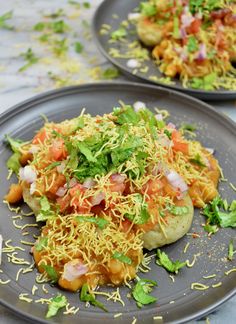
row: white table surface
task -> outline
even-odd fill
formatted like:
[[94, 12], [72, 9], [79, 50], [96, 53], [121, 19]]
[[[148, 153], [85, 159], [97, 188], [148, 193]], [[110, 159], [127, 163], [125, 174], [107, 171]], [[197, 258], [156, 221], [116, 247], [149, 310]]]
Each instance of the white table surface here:
[[[13, 17], [8, 23], [14, 26], [15, 30], [11, 31], [0, 29], [0, 114], [12, 106], [41, 92], [52, 89], [62, 85], [81, 84], [87, 82], [94, 82], [100, 80], [101, 71], [111, 66], [102, 56], [98, 51], [95, 45], [89, 28], [85, 22], [90, 24], [93, 13], [101, 0], [90, 0], [91, 8], [87, 9], [82, 6], [80, 10], [74, 6], [69, 4], [67, 0], [0, 0], [0, 16], [7, 11], [13, 10]], [[66, 35], [71, 45], [69, 51], [68, 58], [58, 60], [54, 58], [49, 49], [37, 40], [39, 34], [32, 30], [34, 25], [38, 22], [43, 20], [41, 16], [55, 12], [59, 8], [65, 9], [66, 17], [62, 17], [72, 28]], [[236, 323], [236, 295], [207, 317], [211, 324]], [[236, 122], [236, 101], [231, 100], [229, 101], [219, 101], [210, 103], [218, 110], [226, 114]], [[32, 66], [23, 72], [17, 72], [24, 64], [23, 58], [19, 54], [25, 51], [31, 47], [39, 58], [38, 63]], [[0, 306], [0, 324], [22, 324], [26, 322], [20, 319], [14, 314], [4, 307]], [[84, 47], [82, 54], [74, 53], [73, 43], [77, 41], [81, 42]], [[60, 77], [59, 81], [51, 80], [47, 73], [50, 71], [55, 75]], [[205, 323], [205, 319], [198, 321], [193, 321], [190, 323]], [[119, 79], [124, 80], [125, 76], [120, 76]], [[85, 1], [76, 1], [82, 3]]]

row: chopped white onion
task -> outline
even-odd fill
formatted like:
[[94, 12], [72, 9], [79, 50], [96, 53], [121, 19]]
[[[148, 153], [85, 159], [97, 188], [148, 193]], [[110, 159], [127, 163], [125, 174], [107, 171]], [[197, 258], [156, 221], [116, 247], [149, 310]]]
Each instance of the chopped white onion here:
[[34, 183], [31, 183], [30, 188], [30, 195], [33, 195], [36, 190], [36, 182], [32, 182]]
[[203, 42], [202, 44], [201, 42], [199, 51], [197, 55], [197, 59], [201, 61], [205, 60], [207, 56], [206, 46]]
[[102, 201], [103, 200], [105, 199], [105, 195], [104, 192], [100, 191], [102, 192], [100, 192], [95, 195], [91, 197], [90, 201], [93, 207], [94, 206], [99, 205]]
[[212, 169], [212, 167], [207, 157], [203, 156], [202, 157], [203, 163], [204, 163], [206, 167], [210, 170]]
[[1, 266], [2, 256], [2, 248], [3, 238], [1, 234], [0, 235], [0, 264]]
[[120, 174], [116, 173], [118, 174], [112, 174], [111, 176], [111, 180], [116, 183], [123, 183], [127, 177], [125, 174]]
[[38, 152], [40, 148], [36, 145], [32, 145], [29, 150], [30, 151], [28, 152], [33, 154]]
[[183, 178], [174, 170], [170, 170], [166, 175], [166, 177], [169, 182], [174, 188], [178, 189], [182, 192], [184, 192], [188, 190], [188, 187]]
[[181, 27], [180, 30], [180, 35], [182, 39], [186, 38], [187, 35], [185, 27]]
[[141, 102], [142, 101], [138, 101], [133, 104], [134, 109], [136, 112], [142, 109], [145, 109], [146, 107], [145, 103]]
[[67, 190], [65, 187], [59, 187], [56, 193], [57, 196], [59, 197], [63, 197], [65, 194]]
[[182, 27], [184, 28], [189, 27], [194, 20], [194, 18], [190, 12], [187, 12], [181, 15], [181, 19]]
[[213, 148], [205, 148], [210, 154], [214, 154], [214, 150], [215, 151]]
[[138, 65], [140, 65], [138, 60], [136, 59], [129, 59], [126, 64], [128, 66], [126, 67], [132, 68], [136, 68], [140, 66]]
[[72, 178], [69, 183], [69, 188], [71, 188], [78, 184], [78, 182], [76, 178]]
[[141, 14], [139, 13], [129, 13], [128, 16], [128, 20], [133, 21], [134, 20], [138, 20], [140, 18]]
[[176, 128], [176, 125], [170, 122], [170, 123], [167, 124], [168, 129], [169, 128], [174, 129]]
[[59, 173], [63, 173], [63, 172], [65, 169], [66, 165], [64, 161], [62, 161], [61, 164], [56, 167], [56, 168]]
[[162, 146], [168, 148], [172, 146], [173, 146], [173, 144], [171, 140], [165, 135], [163, 134], [164, 135], [159, 135], [158, 140], [157, 138], [157, 143], [158, 143]]
[[29, 183], [33, 183], [37, 178], [36, 170], [30, 166], [28, 165], [23, 168], [20, 168], [19, 172], [20, 180], [21, 180], [25, 181]]
[[202, 13], [203, 12], [198, 12], [195, 14], [195, 18], [201, 20], [203, 16]]
[[159, 113], [160, 114], [155, 114], [155, 119], [158, 121], [162, 121], [163, 119], [163, 115]]
[[83, 184], [83, 188], [84, 187], [88, 189], [92, 188], [96, 183], [96, 181], [91, 178], [87, 178], [87, 180], [86, 178]]
[[69, 281], [72, 281], [76, 279], [81, 277], [83, 275], [88, 272], [88, 267], [83, 264], [82, 264], [80, 260], [74, 260], [67, 262], [64, 266], [64, 270], [62, 275], [63, 279], [65, 279]]

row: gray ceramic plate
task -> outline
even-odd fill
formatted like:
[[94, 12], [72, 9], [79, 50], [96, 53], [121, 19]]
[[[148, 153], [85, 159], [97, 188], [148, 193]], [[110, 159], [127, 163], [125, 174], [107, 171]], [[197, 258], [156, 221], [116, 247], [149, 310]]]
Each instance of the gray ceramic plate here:
[[[127, 46], [123, 42], [111, 43], [109, 41], [111, 32], [118, 29], [122, 21], [127, 20], [128, 14], [134, 11], [134, 9], [139, 7], [141, 0], [104, 0], [97, 10], [93, 20], [93, 32], [99, 49], [105, 57], [121, 70], [129, 76], [138, 80], [155, 83], [172, 89], [181, 91], [198, 98], [205, 100], [224, 100], [236, 98], [236, 91], [230, 91], [223, 89], [212, 91], [201, 90], [189, 88], [184, 88], [178, 79], [173, 79], [174, 83], [173, 85], [168, 85], [162, 82], [161, 80], [153, 81], [152, 76], [162, 78], [163, 76], [159, 71], [153, 60], [152, 60], [150, 55], [150, 60], [144, 62], [141, 67], [146, 66], [148, 67], [148, 71], [144, 73], [138, 69], [137, 73], [133, 74], [134, 70], [126, 66], [128, 59], [114, 58], [109, 52], [111, 48], [117, 49], [122, 53], [127, 51]], [[128, 44], [138, 39], [134, 26], [130, 25], [128, 36]], [[103, 24], [107, 24], [111, 26], [106, 35], [100, 33]]]
[[[0, 119], [0, 157], [1, 179], [0, 194], [3, 198], [10, 184], [6, 179], [7, 174], [6, 161], [11, 153], [3, 142], [5, 133], [24, 140], [31, 139], [34, 134], [43, 124], [40, 114], [45, 114], [50, 120], [57, 121], [77, 116], [84, 106], [90, 114], [101, 114], [111, 111], [112, 107], [117, 105], [119, 100], [132, 104], [137, 101], [143, 101], [151, 109], [158, 107], [164, 109], [168, 109], [172, 116], [171, 120], [179, 125], [183, 122], [196, 124], [198, 137], [206, 147], [214, 147], [216, 157], [220, 162], [226, 178], [236, 185], [236, 175], [235, 171], [236, 159], [236, 125], [226, 117], [218, 113], [211, 107], [197, 100], [167, 89], [133, 83], [108, 83], [72, 87], [46, 93], [38, 96], [14, 107], [2, 115]], [[196, 209], [194, 223], [190, 231], [200, 234], [200, 239], [187, 236], [164, 249], [172, 259], [192, 260], [194, 254], [199, 254], [194, 267], [182, 269], [173, 282], [165, 270], [152, 263], [150, 272], [146, 274], [140, 274], [140, 277], [151, 278], [158, 282], [158, 287], [153, 291], [153, 295], [159, 297], [157, 302], [139, 310], [132, 299], [127, 299], [128, 288], [122, 286], [120, 290], [125, 302], [125, 307], [118, 303], [107, 302], [103, 297], [98, 298], [109, 308], [109, 313], [105, 313], [99, 309], [94, 307], [86, 308], [79, 300], [79, 294], [61, 292], [66, 295], [71, 305], [80, 306], [80, 312], [76, 315], [63, 315], [61, 311], [51, 322], [62, 323], [108, 323], [112, 320], [116, 323], [131, 323], [135, 317], [138, 323], [159, 323], [152, 318], [158, 315], [163, 316], [164, 322], [173, 323], [178, 323], [201, 317], [211, 311], [236, 293], [236, 272], [226, 276], [224, 272], [236, 266], [234, 261], [226, 261], [229, 240], [235, 236], [235, 229], [222, 229], [210, 239], [203, 230], [201, 225], [204, 220]], [[28, 293], [30, 298], [34, 300], [41, 298], [48, 298], [60, 291], [57, 287], [46, 286], [50, 293], [45, 295], [40, 284], [34, 296], [30, 293], [35, 282], [36, 271], [19, 275], [19, 281], [16, 281], [16, 274], [20, 267], [7, 262], [7, 256], [4, 252], [1, 268], [0, 279], [4, 281], [10, 279], [9, 285], [0, 285], [0, 302], [21, 316], [36, 322], [45, 323], [46, 306], [39, 303], [26, 303], [18, 299], [19, 293]], [[20, 240], [33, 241], [32, 234], [38, 231], [34, 228], [28, 227], [29, 235], [22, 237], [20, 229], [16, 229], [11, 222], [13, 214], [8, 210], [5, 204], [1, 203], [0, 224], [0, 232], [6, 240], [11, 239], [13, 245], [19, 245], [24, 247], [26, 251], [18, 251], [18, 257], [22, 257], [31, 262], [30, 246], [21, 245]], [[222, 183], [219, 188], [223, 196], [232, 199], [235, 195], [228, 183]], [[209, 289], [205, 291], [190, 290], [191, 282], [199, 282], [208, 285]], [[16, 219], [18, 225], [29, 223], [34, 223], [34, 216], [22, 220]], [[216, 274], [216, 278], [210, 279], [202, 278], [212, 274]], [[184, 248], [189, 241], [190, 244], [187, 253], [183, 253]], [[222, 283], [219, 288], [211, 288], [211, 284]], [[121, 317], [114, 319], [116, 313], [123, 313]], [[107, 288], [108, 292], [113, 288]]]

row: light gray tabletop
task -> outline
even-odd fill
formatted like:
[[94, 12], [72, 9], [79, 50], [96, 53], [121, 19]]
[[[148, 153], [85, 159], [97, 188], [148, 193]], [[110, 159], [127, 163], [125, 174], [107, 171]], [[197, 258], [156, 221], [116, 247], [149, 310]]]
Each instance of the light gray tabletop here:
[[[98, 51], [93, 40], [90, 29], [91, 19], [94, 11], [102, 0], [79, 1], [55, 0], [11, 0], [5, 1], [1, 0], [0, 15], [13, 10], [12, 17], [7, 23], [12, 26], [14, 26], [14, 30], [10, 30], [0, 29], [0, 103], [0, 114], [13, 105], [31, 97], [41, 92], [58, 87], [75, 84], [81, 84], [87, 82], [94, 82], [103, 79], [105, 69], [112, 67]], [[67, 55], [59, 57], [55, 57], [55, 51], [64, 51], [61, 43], [58, 50], [58, 44], [56, 39], [50, 44], [38, 41], [38, 37], [43, 34], [33, 30], [33, 26], [38, 22], [43, 21], [48, 21], [51, 19], [42, 17], [56, 12], [63, 15], [60, 18], [70, 26], [65, 35], [66, 39], [64, 45], [69, 47]], [[236, 296], [235, 296], [207, 317], [211, 324], [218, 324], [225, 323], [232, 324], [236, 322]], [[218, 110], [226, 114], [236, 122], [236, 101], [232, 101], [212, 102], [212, 105]], [[22, 324], [26, 322], [20, 319], [8, 310], [0, 306], [0, 324]], [[25, 53], [30, 47], [37, 58], [37, 62], [24, 71], [19, 72], [19, 69], [27, 63], [21, 53]], [[75, 51], [75, 43], [78, 42], [84, 47], [80, 54]], [[198, 323], [205, 323], [207, 319], [203, 319]], [[118, 79], [126, 79], [122, 75]], [[63, 12], [58, 12], [58, 9], [63, 9]], [[74, 3], [80, 3], [80, 7]], [[190, 323], [197, 323], [197, 320]]]

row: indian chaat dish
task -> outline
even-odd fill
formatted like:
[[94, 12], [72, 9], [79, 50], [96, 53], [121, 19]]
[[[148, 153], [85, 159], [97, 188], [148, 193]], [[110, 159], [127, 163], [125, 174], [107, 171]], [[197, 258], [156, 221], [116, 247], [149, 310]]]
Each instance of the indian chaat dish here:
[[138, 20], [137, 27], [138, 38], [147, 46], [152, 47], [152, 55], [155, 60], [160, 71], [168, 77], [179, 77], [182, 81], [183, 85], [208, 90], [212, 90], [222, 87], [233, 90], [236, 90], [236, 85], [235, 81], [236, 71], [233, 65], [236, 61], [236, 2], [228, 0], [182, 0], [178, 1], [168, 0], [151, 0], [141, 3], [141, 15]]
[[199, 142], [186, 139], [183, 130], [178, 130], [174, 124], [166, 122], [161, 113], [155, 114], [143, 106], [138, 105], [130, 106], [122, 103], [109, 114], [93, 116], [82, 111], [79, 117], [59, 123], [48, 122], [39, 130], [30, 142], [20, 142], [7, 137], [14, 153], [7, 163], [8, 167], [17, 173], [19, 182], [12, 185], [5, 199], [10, 203], [16, 203], [23, 199], [34, 212], [37, 222], [44, 222], [41, 232], [32, 249], [33, 256], [38, 270], [66, 290], [77, 291], [85, 284], [91, 289], [107, 284], [118, 286], [127, 283], [136, 277], [139, 266], [143, 259], [143, 248], [150, 250], [176, 241], [189, 231], [193, 216], [193, 207], [201, 207], [218, 195], [217, 186], [220, 174], [220, 168], [211, 151], [203, 147]]

